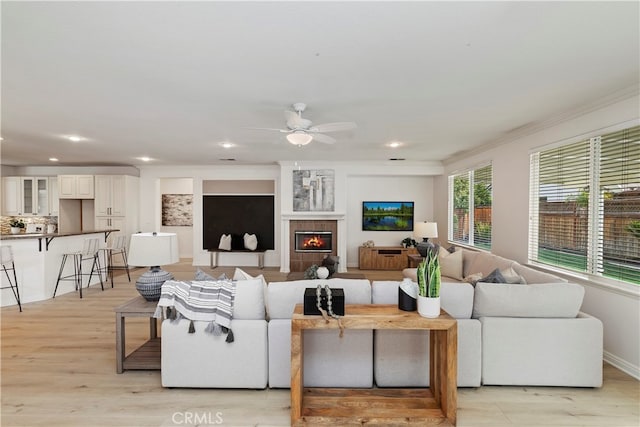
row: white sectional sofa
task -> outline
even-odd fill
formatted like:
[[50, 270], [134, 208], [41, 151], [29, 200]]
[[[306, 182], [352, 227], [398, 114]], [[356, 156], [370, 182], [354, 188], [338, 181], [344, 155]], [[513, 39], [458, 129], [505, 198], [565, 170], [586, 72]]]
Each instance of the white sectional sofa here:
[[[334, 387], [369, 388], [373, 386], [373, 330], [345, 330], [341, 339], [337, 330], [314, 330], [304, 332], [304, 387]], [[303, 280], [283, 282], [272, 282], [268, 285], [267, 296], [269, 355], [269, 386], [273, 388], [289, 388], [291, 383], [291, 318], [296, 304], [303, 303], [304, 292], [306, 288], [314, 288], [319, 284], [328, 284], [332, 288], [343, 288], [345, 296], [345, 304], [371, 304], [371, 285], [367, 279], [341, 279], [337, 278], [325, 280]]]
[[[601, 321], [579, 311], [584, 294], [583, 287], [494, 255], [462, 249], [456, 265], [443, 255], [443, 281], [441, 288], [441, 306], [458, 320], [458, 386], [507, 385], [599, 387], [602, 383], [603, 327]], [[164, 321], [162, 327], [162, 385], [168, 387], [255, 388], [289, 388], [291, 380], [290, 354], [291, 319], [295, 304], [303, 303], [304, 289], [326, 284], [344, 290], [346, 304], [397, 304], [399, 282], [356, 279], [304, 280], [270, 283], [266, 289], [262, 278], [251, 279], [248, 275], [246, 280], [238, 281], [232, 325], [235, 341], [227, 344], [224, 336], [214, 337], [204, 331], [206, 324], [195, 322], [195, 333], [188, 334], [189, 321]], [[429, 334], [423, 331], [345, 330], [343, 339], [335, 329], [306, 331], [304, 337], [304, 387], [423, 387], [429, 385]], [[505, 275], [523, 278], [527, 284], [491, 283], [478, 282], [475, 286], [464, 282], [464, 278], [475, 273], [485, 277], [496, 269], [505, 270]], [[416, 271], [408, 268], [403, 273], [410, 278]]]
[[236, 290], [233, 318], [231, 325], [235, 341], [226, 343], [226, 335], [214, 336], [204, 331], [208, 323], [195, 321], [195, 333], [188, 333], [190, 321], [184, 319], [177, 321], [166, 320], [162, 321], [161, 360], [162, 386], [167, 387], [220, 388], [250, 388], [257, 389], [266, 388], [268, 381], [268, 356], [267, 323], [265, 316], [264, 286], [262, 279], [239, 281]]
[[[579, 311], [584, 295], [584, 289], [581, 285], [570, 283], [561, 278], [520, 264], [515, 261], [487, 253], [457, 248], [462, 267], [447, 265], [448, 256], [444, 255], [443, 283], [441, 297], [442, 306], [446, 310], [450, 297], [444, 289], [464, 284], [464, 279], [476, 274], [485, 277], [497, 269], [521, 276], [526, 284], [494, 283], [476, 283], [473, 295], [473, 311], [470, 318], [481, 323], [481, 383], [487, 385], [529, 385], [585, 387], [600, 387], [602, 383], [603, 326], [600, 320]], [[403, 276], [415, 279], [415, 269], [404, 269]], [[463, 356], [459, 354], [459, 369], [465, 369], [466, 363]], [[464, 340], [459, 338], [459, 353], [464, 352]], [[459, 320], [459, 334], [465, 328]], [[429, 355], [426, 349], [420, 357]], [[459, 374], [459, 386], [463, 385]]]
[[[377, 387], [424, 387], [429, 385], [429, 331], [420, 331], [375, 330], [374, 335], [374, 376]], [[441, 288], [441, 305], [451, 316], [457, 319], [458, 327], [458, 371], [457, 386], [462, 387], [477, 387], [481, 385], [481, 325], [479, 319], [472, 319], [474, 289], [469, 283], [442, 283]], [[372, 286], [372, 299], [374, 304], [397, 304], [399, 281], [373, 281]]]

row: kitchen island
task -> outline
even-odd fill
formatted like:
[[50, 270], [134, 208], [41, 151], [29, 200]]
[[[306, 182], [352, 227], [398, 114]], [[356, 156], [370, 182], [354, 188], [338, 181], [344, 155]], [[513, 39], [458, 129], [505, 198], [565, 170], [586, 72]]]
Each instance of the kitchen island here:
[[[14, 260], [20, 295], [22, 304], [36, 301], [40, 301], [52, 298], [62, 259], [63, 254], [82, 250], [85, 238], [99, 238], [101, 247], [106, 247], [106, 241], [110, 233], [116, 232], [119, 230], [83, 230], [85, 231], [54, 233], [34, 233], [6, 234], [0, 235], [0, 242], [3, 246], [11, 245], [14, 256]], [[0, 305], [4, 306], [17, 305], [10, 289], [2, 289]], [[75, 291], [75, 285], [73, 281], [60, 281], [56, 296]], [[63, 274], [64, 276], [73, 274], [73, 262], [67, 262]], [[83, 270], [89, 272], [92, 264], [87, 260], [83, 265]], [[95, 275], [91, 281], [91, 285], [99, 283], [99, 278]], [[3, 277], [1, 286], [5, 286], [6, 277]], [[86, 286], [86, 278], [84, 278], [82, 286]], [[104, 259], [101, 259], [101, 265], [104, 265]]]

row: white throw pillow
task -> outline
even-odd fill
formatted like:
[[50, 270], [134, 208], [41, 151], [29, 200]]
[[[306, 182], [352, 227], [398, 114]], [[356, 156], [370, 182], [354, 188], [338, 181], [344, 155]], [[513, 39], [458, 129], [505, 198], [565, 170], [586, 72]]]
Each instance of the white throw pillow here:
[[458, 280], [463, 281], [463, 255], [462, 251], [458, 251], [451, 253], [442, 247], [440, 247], [438, 257], [442, 276], [446, 276]]
[[263, 275], [261, 274], [255, 277], [250, 275], [240, 268], [236, 268], [233, 276], [233, 280], [239, 282], [238, 285], [242, 287], [242, 281], [257, 279], [261, 280], [263, 289], [263, 297], [266, 306], [267, 298], [267, 283]]
[[251, 234], [245, 233], [243, 238], [244, 240], [244, 247], [249, 250], [253, 251], [257, 249], [257, 238], [255, 234]]
[[223, 234], [220, 239], [219, 245], [219, 249], [223, 250], [227, 250], [230, 251], [231, 249], [231, 235], [229, 234]]

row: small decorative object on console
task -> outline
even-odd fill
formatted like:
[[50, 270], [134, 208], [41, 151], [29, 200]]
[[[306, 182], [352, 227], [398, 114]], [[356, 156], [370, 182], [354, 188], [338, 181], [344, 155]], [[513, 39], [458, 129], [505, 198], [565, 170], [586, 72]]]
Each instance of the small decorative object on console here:
[[316, 271], [316, 275], [318, 279], [327, 279], [329, 276], [329, 271], [327, 267], [321, 266], [319, 267], [318, 267]]
[[441, 275], [438, 257], [438, 252], [435, 250], [427, 250], [426, 259], [420, 263], [417, 269], [418, 287], [417, 310], [422, 317], [434, 318], [440, 316], [440, 289]]
[[367, 240], [361, 245], [364, 247], [374, 247], [375, 245], [374, 241], [372, 240]]
[[320, 307], [333, 317], [338, 316], [344, 316], [345, 310], [344, 290], [341, 288], [330, 289], [327, 284], [324, 288], [320, 285], [316, 288], [306, 288], [304, 296], [304, 315], [322, 315], [318, 307], [318, 298], [320, 301]]
[[418, 288], [417, 284], [408, 278], [404, 278], [400, 285], [398, 289], [398, 309], [405, 311], [416, 311], [417, 307]]

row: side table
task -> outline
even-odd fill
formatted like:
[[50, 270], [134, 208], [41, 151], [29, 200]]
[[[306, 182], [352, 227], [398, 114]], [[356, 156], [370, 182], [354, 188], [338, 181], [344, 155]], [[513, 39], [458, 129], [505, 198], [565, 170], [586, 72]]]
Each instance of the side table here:
[[[161, 370], [161, 343], [160, 339], [157, 335], [157, 320], [153, 316], [158, 303], [148, 301], [141, 296], [138, 296], [123, 304], [115, 308], [116, 318], [116, 357], [117, 373], [122, 373], [125, 369], [132, 370]], [[150, 339], [140, 347], [127, 356], [125, 354], [125, 317], [148, 317], [150, 321]]]
[[409, 268], [414, 268], [418, 267], [419, 263], [423, 261], [425, 259], [419, 254], [408, 254], [408, 264]]

